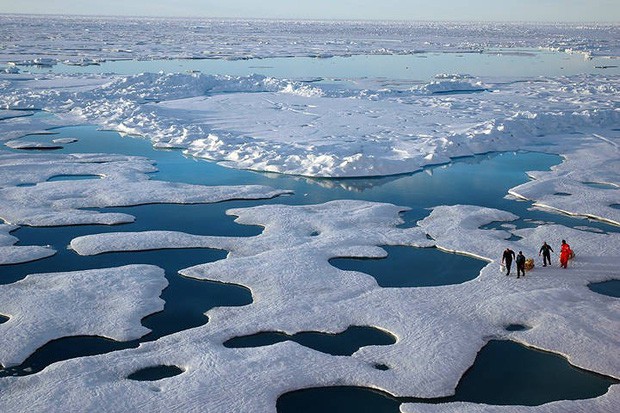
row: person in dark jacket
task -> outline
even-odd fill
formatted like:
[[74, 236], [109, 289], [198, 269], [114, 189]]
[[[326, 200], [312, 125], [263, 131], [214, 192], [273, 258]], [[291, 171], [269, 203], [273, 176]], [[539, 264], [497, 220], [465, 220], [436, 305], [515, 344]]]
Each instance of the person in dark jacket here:
[[507, 247], [502, 256], [502, 262], [506, 267], [507, 271], [506, 276], [510, 275], [512, 261], [515, 256], [515, 252], [508, 248]]
[[525, 276], [525, 263], [526, 259], [521, 250], [518, 254], [516, 257], [517, 277], [517, 278], [521, 278], [520, 277], [521, 272], [524, 278]]
[[539, 255], [540, 257], [542, 253], [543, 259], [543, 266], [547, 266], [547, 262], [550, 266], [551, 264], [550, 253], [555, 251], [551, 248], [545, 241], [539, 251]]

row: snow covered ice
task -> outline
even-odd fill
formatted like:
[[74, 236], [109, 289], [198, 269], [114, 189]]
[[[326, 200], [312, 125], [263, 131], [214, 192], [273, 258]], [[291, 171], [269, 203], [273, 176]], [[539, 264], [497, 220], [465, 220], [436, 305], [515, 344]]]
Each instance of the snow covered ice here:
[[[609, 207], [619, 201], [617, 182], [618, 134], [615, 128], [620, 122], [618, 76], [591, 75], [511, 81], [475, 79], [459, 75], [441, 75], [428, 83], [403, 90], [339, 88], [256, 75], [239, 77], [190, 74], [145, 74], [133, 76], [92, 77], [50, 75], [31, 81], [7, 81], [6, 92], [0, 95], [0, 103], [10, 108], [51, 110], [71, 122], [93, 123], [125, 133], [147, 136], [159, 148], [181, 148], [191, 155], [216, 161], [230, 167], [289, 174], [325, 177], [379, 176], [412, 172], [428, 165], [449, 162], [450, 158], [494, 151], [531, 150], [562, 154], [573, 163], [593, 152], [597, 161], [597, 182], [611, 185], [602, 198], [594, 195], [596, 191], [576, 179], [568, 178], [575, 189], [562, 201], [566, 212], [618, 222], [618, 210]], [[522, 196], [537, 201], [539, 205], [559, 209], [547, 194], [532, 191], [533, 183]], [[554, 172], [537, 174], [536, 187], [550, 189], [549, 181], [559, 182]]]
[[[90, 224], [105, 224], [109, 225], [132, 222], [134, 218], [129, 214], [100, 212], [87, 208], [98, 208], [156, 203], [211, 203], [234, 199], [270, 198], [286, 192], [259, 186], [201, 186], [150, 180], [147, 174], [156, 170], [148, 159], [115, 155], [30, 155], [0, 154], [0, 215], [5, 222], [18, 225], [47, 226]], [[96, 175], [102, 179], [83, 179], [67, 181], [46, 181], [57, 175]]]
[[[515, 219], [511, 214], [477, 207], [478, 218], [468, 223], [469, 206], [440, 207], [416, 228], [398, 229], [400, 207], [357, 201], [337, 201], [321, 205], [295, 206], [274, 205], [232, 210], [240, 223], [265, 225], [265, 231], [257, 237], [243, 238], [200, 237], [177, 233], [116, 233], [89, 236], [71, 241], [78, 253], [99, 253], [121, 249], [134, 250], [168, 247], [230, 247], [228, 259], [181, 270], [185, 276], [244, 285], [252, 289], [253, 303], [248, 306], [215, 308], [207, 313], [211, 320], [207, 325], [143, 344], [139, 349], [61, 362], [33, 376], [0, 380], [0, 392], [11, 395], [0, 404], [6, 410], [26, 401], [37, 410], [45, 404], [44, 397], [68, 408], [88, 390], [98, 395], [81, 401], [88, 407], [109, 400], [120, 400], [115, 409], [149, 408], [166, 409], [178, 405], [205, 411], [273, 411], [278, 395], [297, 388], [331, 385], [361, 385], [379, 388], [396, 395], [436, 396], [449, 395], [488, 337], [507, 337], [532, 346], [565, 354], [576, 366], [618, 377], [620, 362], [609, 350], [620, 345], [615, 326], [620, 310], [617, 300], [590, 292], [586, 284], [616, 277], [615, 258], [606, 256], [600, 245], [611, 247], [618, 241], [618, 234], [599, 234], [557, 227], [515, 231], [523, 238], [513, 248], [538, 244], [542, 235], [555, 230], [582, 241], [574, 246], [585, 258], [568, 273], [556, 267], [543, 276], [533, 275], [526, 282], [497, 276], [497, 261], [490, 262], [477, 279], [453, 286], [421, 288], [382, 288], [367, 274], [340, 270], [328, 264], [328, 259], [337, 256], [383, 256], [379, 245], [393, 244], [427, 247], [432, 245], [493, 260], [494, 250], [488, 239], [506, 238], [504, 234], [476, 228], [478, 224]], [[273, 330], [291, 334], [302, 331], [341, 332], [351, 325], [367, 325], [386, 330], [397, 337], [395, 345], [363, 347], [351, 357], [332, 357], [289, 342], [252, 349], [227, 349], [221, 344], [232, 337]], [[162, 365], [177, 365], [185, 372], [157, 383], [155, 394], [151, 384], [119, 379], [141, 368]], [[510, 334], [503, 329], [510, 323], [525, 323], [532, 329]], [[463, 234], [456, 246], [452, 237], [444, 237], [446, 224]], [[239, 372], [251, 369], [262, 373], [247, 381]], [[387, 374], [372, 367], [377, 362], [391, 367]], [[210, 389], [209, 398], [201, 398], [205, 385]], [[238, 397], [228, 398], [231, 384]], [[437, 241], [427, 239], [426, 231]]]
[[6, 367], [18, 365], [39, 347], [49, 341], [67, 336], [90, 335], [102, 336], [121, 341], [127, 341], [145, 335], [149, 330], [140, 324], [140, 320], [147, 315], [162, 310], [164, 302], [158, 296], [167, 283], [162, 270], [154, 266], [142, 265], [66, 273], [34, 274], [12, 284], [0, 286], [0, 313], [10, 316], [9, 321], [0, 325], [0, 341], [2, 345], [0, 353], [0, 364]]
[[45, 246], [19, 246], [15, 245], [19, 239], [9, 234], [20, 227], [13, 225], [0, 224], [0, 265], [14, 264], [31, 261], [51, 256], [55, 254], [55, 250]]
[[[392, 86], [380, 79], [304, 79], [280, 76], [185, 73], [35, 73], [35, 65], [87, 67], [118, 59], [322, 57], [360, 55], [422, 54], [426, 52], [478, 52], [493, 47], [534, 48], [618, 59], [620, 34], [616, 25], [564, 25], [421, 23], [416, 24], [235, 21], [136, 19], [54, 18], [55, 25], [35, 16], [2, 16], [0, 62], [14, 62], [0, 76], [0, 265], [37, 260], [56, 253], [45, 245], [21, 245], [11, 233], [21, 226], [115, 225], [133, 222], [134, 216], [104, 208], [162, 203], [187, 204], [270, 199], [291, 191], [259, 185], [209, 186], [150, 179], [158, 167], [146, 157], [97, 153], [41, 152], [44, 145], [31, 135], [50, 134], [58, 126], [91, 125], [149, 139], [159, 149], [180, 149], [188, 156], [210, 160], [231, 168], [313, 177], [342, 178], [397, 175], [448, 162], [455, 158], [497, 151], [534, 151], [561, 155], [562, 163], [546, 171], [527, 171], [531, 180], [508, 190], [507, 198], [532, 200], [534, 207], [620, 226], [619, 134], [620, 75], [610, 72], [532, 77], [481, 76], [439, 72], [424, 81]], [[70, 240], [71, 253], [81, 258], [115, 252], [207, 248], [227, 251], [227, 258], [180, 269], [182, 277], [247, 287], [253, 296], [251, 305], [211, 308], [206, 324], [141, 344], [138, 348], [59, 361], [33, 375], [0, 378], [0, 411], [56, 410], [165, 411], [181, 408], [200, 411], [271, 412], [281, 394], [301, 388], [350, 385], [380, 389], [397, 396], [428, 398], [450, 396], [482, 347], [491, 339], [506, 339], [563, 355], [575, 366], [620, 380], [620, 305], [617, 299], [592, 292], [587, 284], [620, 279], [617, 251], [619, 232], [536, 221], [523, 228], [516, 213], [477, 205], [437, 205], [409, 229], [401, 225], [404, 206], [358, 200], [340, 200], [309, 205], [280, 205], [277, 200], [261, 205], [227, 210], [237, 224], [262, 226], [259, 236], [207, 236], [172, 230], [98, 232], [96, 228]], [[17, 366], [48, 341], [75, 335], [99, 336], [127, 342], [149, 332], [139, 321], [164, 307], [159, 295], [168, 283], [161, 268], [138, 263], [130, 266], [31, 274], [17, 282], [0, 286], [1, 341], [0, 365]], [[338, 269], [328, 263], [334, 257], [385, 258], [385, 245], [430, 248], [467, 255], [488, 263], [475, 279], [457, 285], [417, 288], [381, 288], [370, 274]], [[339, 333], [354, 325], [375, 327], [395, 336], [395, 345], [362, 347], [350, 357], [335, 357], [289, 342], [254, 348], [225, 348], [226, 340], [263, 331]], [[529, 273], [524, 281], [498, 275], [498, 252], [508, 245], [532, 257], [551, 233], [569, 240], [578, 257], [567, 271], [554, 267]], [[617, 383], [603, 396], [587, 400], [553, 402], [540, 406], [490, 406], [472, 403], [404, 404], [402, 411], [608, 411], [620, 402]], [[145, 383], [127, 379], [134, 371], [163, 365], [179, 367], [180, 375]], [[76, 138], [47, 139], [71, 151]], [[526, 324], [526, 331], [505, 331], [509, 324]], [[53, 180], [60, 175], [91, 179]], [[97, 32], [112, 36], [105, 45]], [[493, 222], [500, 229], [483, 229]], [[47, 32], [35, 41], [33, 34]]]

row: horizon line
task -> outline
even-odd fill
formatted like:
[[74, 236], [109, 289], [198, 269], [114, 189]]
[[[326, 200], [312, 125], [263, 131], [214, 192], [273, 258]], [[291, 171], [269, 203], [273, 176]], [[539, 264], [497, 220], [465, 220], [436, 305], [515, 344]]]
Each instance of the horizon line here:
[[319, 22], [358, 22], [411, 23], [422, 22], [445, 23], [497, 23], [520, 24], [591, 24], [614, 25], [620, 25], [620, 21], [599, 21], [553, 20], [462, 20], [440, 19], [370, 19], [318, 18], [272, 17], [245, 17], [201, 16], [158, 16], [123, 14], [114, 15], [98, 14], [71, 14], [49, 13], [22, 13], [0, 12], [0, 16], [48, 17], [67, 18], [75, 17], [80, 18], [121, 18], [156, 19], [189, 19], [196, 20], [200, 19], [213, 20], [263, 21], [288, 21], [292, 22], [296, 21]]

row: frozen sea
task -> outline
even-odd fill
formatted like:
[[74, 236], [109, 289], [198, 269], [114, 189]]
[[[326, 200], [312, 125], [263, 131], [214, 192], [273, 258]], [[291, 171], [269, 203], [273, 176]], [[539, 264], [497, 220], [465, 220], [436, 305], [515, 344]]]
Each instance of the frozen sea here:
[[[88, 410], [341, 412], [580, 411], [613, 412], [620, 401], [620, 346], [619, 259], [613, 249], [620, 237], [620, 183], [619, 28], [615, 25], [579, 25], [315, 22], [74, 18], [0, 15], [4, 43], [0, 57], [0, 305], [0, 411]], [[522, 280], [500, 274], [501, 253], [507, 246], [535, 259], [535, 268]], [[558, 267], [559, 241], [565, 237], [577, 253], [566, 271]], [[555, 249], [551, 267], [543, 268], [537, 251], [545, 240]]]

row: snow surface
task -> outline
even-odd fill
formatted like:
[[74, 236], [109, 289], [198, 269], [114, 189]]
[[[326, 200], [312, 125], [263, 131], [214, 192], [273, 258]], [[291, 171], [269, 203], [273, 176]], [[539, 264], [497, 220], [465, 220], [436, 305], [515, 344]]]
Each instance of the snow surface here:
[[18, 140], [13, 140], [5, 143], [5, 147], [6, 146], [13, 149], [49, 149], [47, 150], [56, 149], [61, 149], [62, 147], [61, 145], [53, 143], [38, 142], [34, 141]]
[[[56, 410], [163, 411], [179, 409], [214, 412], [273, 412], [279, 394], [309, 386], [354, 385], [381, 389], [399, 396], [439, 397], [451, 394], [481, 348], [492, 338], [507, 339], [564, 355], [576, 366], [620, 379], [620, 305], [616, 299], [591, 292], [588, 283], [620, 279], [616, 247], [620, 234], [577, 230], [542, 222], [536, 228], [516, 229], [513, 213], [474, 206], [438, 206], [414, 228], [400, 228], [399, 206], [358, 201], [335, 201], [320, 205], [291, 206], [269, 205], [229, 211], [240, 223], [266, 227], [258, 237], [208, 237], [169, 231], [93, 234], [71, 240], [71, 247], [80, 254], [177, 248], [218, 248], [230, 251], [226, 259], [180, 270], [184, 276], [246, 286], [252, 291], [252, 305], [210, 309], [208, 324], [145, 343], [138, 348], [57, 362], [33, 376], [0, 378], [0, 411]], [[609, 74], [510, 79], [475, 78], [464, 74], [439, 74], [424, 84], [390, 88], [364, 78], [346, 82], [306, 82], [260, 76], [147, 73], [133, 76], [29, 74], [11, 70], [0, 72], [0, 142], [10, 142], [60, 125], [88, 123], [149, 138], [157, 148], [182, 148], [187, 154], [212, 159], [227, 166], [290, 174], [329, 177], [385, 175], [409, 172], [456, 157], [492, 151], [530, 150], [561, 154], [565, 162], [549, 171], [529, 172], [533, 180], [510, 190], [511, 197], [532, 199], [538, 207], [620, 223], [618, 166], [620, 77]], [[0, 61], [15, 60], [28, 65], [93, 64], [104, 59], [141, 58], [231, 58], [294, 56], [330, 57], [357, 54], [410, 54], [422, 51], [479, 52], [490, 47], [542, 47], [594, 55], [620, 56], [618, 25], [305, 22], [133, 19], [65, 17], [1, 16]], [[25, 225], [113, 224], [133, 221], [133, 216], [85, 209], [159, 202], [194, 203], [243, 198], [269, 198], [285, 192], [263, 187], [206, 187], [148, 180], [153, 164], [145, 158], [103, 154], [25, 153], [0, 149], [0, 217], [10, 224]], [[162, 308], [158, 294], [165, 285], [162, 270], [151, 266], [133, 266], [71, 273], [39, 274], [0, 288], [0, 313], [11, 317], [1, 325], [0, 364], [16, 365], [48, 340], [69, 335], [101, 335], [124, 341], [145, 334], [139, 318]], [[434, 246], [489, 261], [476, 279], [457, 285], [419, 288], [381, 288], [370, 275], [331, 267], [328, 260], [334, 257], [385, 257], [382, 245]], [[289, 341], [259, 348], [229, 349], [221, 344], [233, 337], [261, 332], [342, 331], [352, 325], [373, 326], [396, 336], [395, 345], [363, 347], [350, 357], [329, 356]], [[536, 267], [524, 280], [499, 274], [500, 253], [507, 246], [533, 257], [544, 240], [555, 246], [564, 237], [578, 254], [567, 269]], [[535, 407], [489, 406], [467, 403], [402, 406], [405, 411], [605, 411], [620, 403], [618, 384], [605, 395], [591, 400], [557, 402]], [[153, 383], [125, 379], [134, 371], [157, 365], [178, 365], [184, 373]], [[33, 247], [15, 246], [14, 225], [1, 225], [0, 246], [34, 257]], [[56, 175], [98, 175], [102, 179], [47, 182]], [[505, 331], [508, 324], [522, 324], [532, 328], [516, 332]], [[486, 223], [504, 222], [500, 229], [481, 229]], [[378, 363], [390, 367], [384, 372], [372, 367]], [[42, 115], [40, 109], [54, 113], [57, 117]], [[152, 281], [143, 291], [144, 276]]]
[[[230, 167], [298, 175], [329, 177], [380, 176], [412, 172], [428, 165], [449, 162], [451, 158], [495, 151], [528, 150], [562, 154], [567, 162], [550, 173], [531, 174], [537, 181], [515, 189], [513, 194], [535, 200], [537, 205], [578, 215], [596, 217], [620, 224], [620, 211], [609, 206], [620, 202], [617, 160], [620, 135], [617, 126], [620, 122], [620, 77], [612, 75], [582, 75], [501, 81], [454, 74], [440, 74], [427, 83], [402, 90], [380, 88], [366, 89], [286, 80], [256, 75], [239, 77], [192, 74], [147, 73], [133, 76], [44, 75], [32, 80], [12, 80], [6, 75], [5, 88], [0, 91], [0, 105], [9, 108], [45, 109], [56, 113], [70, 122], [93, 123], [128, 134], [148, 136], [156, 147], [184, 149], [187, 154], [214, 160]], [[612, 185], [604, 191], [584, 184], [586, 178]], [[558, 200], [554, 189], [569, 185], [569, 196]], [[575, 169], [597, 171], [590, 177], [571, 172]], [[8, 125], [25, 123], [24, 118], [4, 120]]]
[[611, 206], [620, 202], [620, 139], [616, 138], [609, 139], [599, 134], [593, 134], [585, 141], [589, 144], [587, 148], [580, 149], [569, 154], [561, 165], [553, 167], [551, 171], [535, 171], [529, 173], [533, 180], [513, 188], [509, 192], [517, 197], [535, 200], [535, 205], [556, 210], [573, 215], [579, 215], [607, 221], [620, 226], [620, 210]]
[[50, 247], [44, 246], [31, 246], [15, 245], [18, 241], [18, 239], [9, 233], [19, 228], [18, 226], [2, 224], [0, 224], [0, 265], [16, 264], [41, 259], [54, 255], [56, 251]]
[[481, 413], [504, 412], [511, 412], [518, 413], [522, 412], [533, 413], [563, 413], [567, 412], [576, 413], [609, 412], [613, 412], [617, 410], [618, 400], [620, 400], [620, 386], [612, 386], [607, 394], [594, 399], [574, 401], [570, 400], [547, 403], [539, 406], [500, 406], [462, 402], [460, 403], [440, 404], [436, 405], [428, 404], [405, 404], [401, 405], [400, 409], [402, 413], [417, 413], [422, 411], [428, 413]]
[[449, 22], [355, 22], [204, 19], [182, 19], [51, 16], [1, 15], [0, 38], [0, 61], [49, 66], [65, 60], [72, 64], [95, 64], [106, 59], [157, 59], [180, 58], [200, 59], [213, 58], [236, 59], [303, 56], [323, 58], [364, 54], [408, 54], [433, 51], [448, 52], [478, 52], [490, 48], [547, 48], [571, 53], [580, 52], [589, 55], [620, 55], [620, 30], [616, 24], [605, 24]]
[[[187, 277], [244, 285], [252, 291], [253, 303], [242, 307], [222, 307], [208, 310], [209, 324], [171, 335], [130, 350], [58, 362], [34, 376], [0, 379], [1, 409], [8, 410], [26, 403], [34, 411], [43, 411], [52, 401], [62, 410], [77, 404], [87, 411], [104, 402], [111, 412], [141, 409], [161, 411], [180, 407], [205, 411], [275, 411], [276, 397], [285, 392], [310, 386], [355, 385], [381, 389], [399, 396], [438, 397], [452, 394], [462, 374], [472, 365], [479, 350], [492, 338], [502, 338], [565, 355], [574, 365], [614, 377], [620, 378], [620, 360], [618, 356], [620, 308], [619, 300], [594, 293], [587, 288], [588, 283], [619, 278], [614, 250], [620, 235], [591, 233], [555, 225], [511, 231], [524, 238], [517, 242], [507, 240], [509, 230], [483, 230], [478, 227], [494, 221], [509, 222], [517, 217], [504, 211], [471, 206], [439, 206], [415, 228], [399, 228], [401, 206], [360, 201], [333, 201], [325, 204], [297, 206], [270, 205], [230, 210], [239, 223], [265, 226], [263, 234], [248, 238], [196, 236], [174, 232], [98, 234], [74, 239], [71, 244], [80, 254], [96, 254], [104, 251], [199, 247], [230, 248], [227, 259], [180, 270]], [[332, 257], [380, 257], [386, 254], [378, 245], [432, 246], [480, 257], [490, 261], [476, 279], [457, 285], [421, 288], [380, 288], [369, 274], [336, 269], [327, 262]], [[302, 331], [341, 332], [351, 325], [368, 325], [390, 332], [398, 339], [393, 346], [364, 346], [350, 357], [331, 356], [288, 342], [257, 348], [233, 349], [222, 346], [229, 338], [265, 331], [280, 331], [290, 334]], [[567, 238], [578, 255], [567, 271], [558, 267], [536, 268], [521, 280], [498, 273], [500, 255], [505, 245], [532, 255], [544, 239], [556, 245], [559, 236]], [[180, 366], [183, 374], [155, 382], [138, 382], [122, 378], [142, 368], [164, 364]], [[608, 406], [620, 401], [616, 385], [609, 393], [596, 399], [532, 408], [553, 411], [551, 406]], [[508, 332], [504, 326], [517, 323], [531, 327], [528, 331]], [[376, 362], [391, 367], [385, 372], [373, 368]], [[515, 406], [493, 407], [494, 411], [512, 411]], [[452, 403], [426, 409], [453, 409]], [[474, 412], [487, 407], [467, 405]]]
[[[147, 174], [156, 170], [147, 158], [116, 155], [86, 154], [57, 155], [53, 154], [40, 155], [4, 153], [0, 152], [0, 217], [7, 223], [18, 225], [43, 226], [90, 224], [116, 224], [132, 222], [135, 217], [122, 213], [109, 213], [83, 209], [159, 203], [211, 203], [235, 199], [256, 199], [271, 198], [287, 192], [257, 185], [237, 186], [205, 186], [150, 180]], [[99, 175], [102, 179], [83, 179], [45, 182], [50, 178], [58, 175]]]
[[141, 318], [163, 309], [164, 301], [158, 296], [168, 283], [162, 269], [151, 265], [131, 265], [122, 267], [61, 273], [33, 274], [12, 284], [0, 286], [0, 313], [10, 318], [7, 322], [0, 324], [0, 364], [5, 367], [19, 365], [39, 347], [49, 341], [62, 337], [92, 335], [107, 337], [119, 341], [126, 341], [139, 338], [151, 331], [141, 325]]
[[68, 144], [77, 142], [79, 140], [76, 138], [59, 138], [57, 139], [53, 139], [52, 141], [53, 143], [62, 144]]

